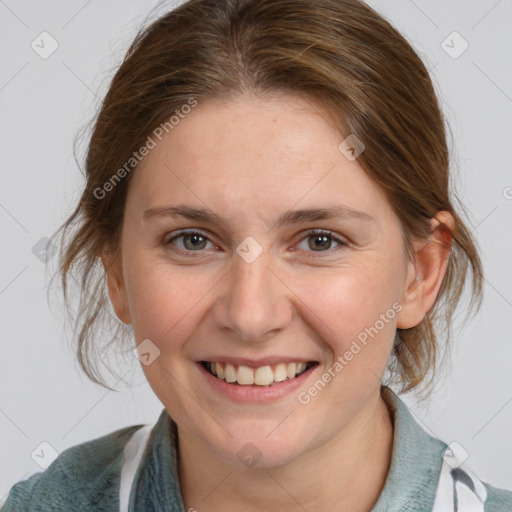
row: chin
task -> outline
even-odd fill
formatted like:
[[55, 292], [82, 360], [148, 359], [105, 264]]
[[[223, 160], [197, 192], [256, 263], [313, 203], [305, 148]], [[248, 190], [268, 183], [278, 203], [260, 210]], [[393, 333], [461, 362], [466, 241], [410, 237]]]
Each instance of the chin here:
[[237, 428], [226, 427], [233, 437], [226, 434], [220, 439], [207, 436], [204, 441], [215, 453], [219, 457], [228, 463], [239, 467], [256, 468], [275, 467], [285, 465], [304, 453], [307, 443], [300, 430], [294, 425], [279, 429], [278, 422], [274, 421], [264, 422], [265, 428], [254, 429], [254, 421], [250, 420], [248, 426], [238, 423]]

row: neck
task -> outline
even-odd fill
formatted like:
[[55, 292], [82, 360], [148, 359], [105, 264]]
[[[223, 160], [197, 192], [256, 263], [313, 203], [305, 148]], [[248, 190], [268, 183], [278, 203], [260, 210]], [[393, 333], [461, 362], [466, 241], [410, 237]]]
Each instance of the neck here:
[[372, 510], [384, 486], [391, 460], [393, 440], [393, 424], [387, 407], [379, 392], [365, 407], [363, 412], [340, 432], [326, 442], [302, 454], [289, 463], [276, 467], [247, 469], [232, 465], [216, 456], [208, 447], [191, 434], [178, 428], [179, 446], [179, 477], [185, 509], [207, 510], [211, 512], [238, 510], [252, 511], [271, 510], [345, 510], [353, 512], [368, 512]]

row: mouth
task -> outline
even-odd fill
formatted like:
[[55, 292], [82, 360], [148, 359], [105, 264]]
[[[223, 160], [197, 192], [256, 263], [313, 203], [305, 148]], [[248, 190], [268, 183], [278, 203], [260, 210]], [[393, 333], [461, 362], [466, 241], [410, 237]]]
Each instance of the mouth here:
[[307, 372], [312, 368], [319, 364], [315, 361], [310, 361], [306, 362], [302, 361], [264, 365], [255, 368], [244, 365], [238, 365], [217, 361], [199, 361], [208, 373], [219, 380], [235, 386], [270, 387], [278, 385], [287, 381], [292, 381]]

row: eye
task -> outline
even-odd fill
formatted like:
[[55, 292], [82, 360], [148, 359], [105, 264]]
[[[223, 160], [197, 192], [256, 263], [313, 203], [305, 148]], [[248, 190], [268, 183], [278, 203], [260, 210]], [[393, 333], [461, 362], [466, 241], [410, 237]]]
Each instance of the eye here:
[[306, 247], [300, 247], [299, 243], [298, 246], [301, 250], [310, 250], [314, 252], [326, 252], [332, 248], [332, 244], [333, 242], [341, 246], [345, 246], [348, 244], [334, 236], [331, 232], [323, 230], [312, 230], [307, 233], [305, 238], [300, 242], [302, 243], [306, 242]]
[[183, 253], [190, 252], [202, 252], [203, 249], [207, 248], [209, 242], [214, 249], [215, 245], [208, 239], [206, 235], [198, 231], [183, 231], [164, 242], [164, 245], [169, 246], [175, 246], [175, 248], [171, 247], [172, 250]]

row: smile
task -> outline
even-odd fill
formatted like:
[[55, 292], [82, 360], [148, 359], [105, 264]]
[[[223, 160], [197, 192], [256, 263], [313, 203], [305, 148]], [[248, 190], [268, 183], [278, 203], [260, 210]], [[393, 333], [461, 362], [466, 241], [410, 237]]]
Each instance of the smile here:
[[212, 375], [218, 379], [234, 385], [251, 386], [251, 385], [268, 387], [285, 381], [294, 379], [318, 363], [312, 361], [308, 362], [301, 362], [281, 363], [270, 365], [265, 365], [254, 368], [244, 365], [235, 365], [223, 362], [202, 361], [201, 363], [206, 370]]

